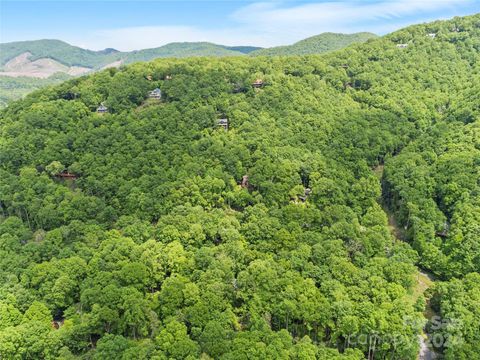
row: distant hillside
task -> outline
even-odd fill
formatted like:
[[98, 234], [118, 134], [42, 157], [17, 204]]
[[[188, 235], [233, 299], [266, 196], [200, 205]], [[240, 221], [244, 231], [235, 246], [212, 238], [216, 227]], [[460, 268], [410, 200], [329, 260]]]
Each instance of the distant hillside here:
[[287, 55], [299, 55], [318, 54], [343, 48], [353, 43], [362, 43], [377, 36], [376, 34], [365, 32], [350, 34], [343, 34], [326, 32], [300, 41], [292, 45], [275, 47], [257, 50], [252, 52], [251, 55], [264, 55], [268, 56]]
[[249, 54], [254, 51], [257, 50], [259, 50], [263, 49], [261, 47], [249, 46], [222, 46], [226, 49], [240, 52], [245, 54]]
[[251, 49], [251, 47], [228, 47], [206, 42], [183, 42], [181, 43], [172, 43], [156, 48], [133, 51], [129, 53], [124, 53], [123, 62], [126, 63], [130, 63], [138, 61], [148, 61], [157, 58], [174, 57], [179, 58], [201, 56], [213, 56], [217, 57], [232, 56], [241, 56], [246, 54], [245, 50], [241, 51], [240, 49]]
[[40, 78], [22, 77], [0, 77], [0, 109], [6, 106], [8, 102], [17, 99], [21, 99], [27, 94], [38, 89], [51, 85], [57, 84], [72, 77], [63, 73], [58, 73], [45, 79]]

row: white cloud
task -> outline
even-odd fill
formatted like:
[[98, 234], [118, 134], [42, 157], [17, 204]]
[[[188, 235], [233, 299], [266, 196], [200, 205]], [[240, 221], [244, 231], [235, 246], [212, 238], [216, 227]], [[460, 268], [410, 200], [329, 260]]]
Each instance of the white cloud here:
[[257, 3], [243, 7], [232, 15], [233, 19], [247, 27], [255, 26], [257, 29], [269, 32], [276, 31], [286, 36], [290, 33], [307, 36], [326, 31], [344, 32], [363, 31], [390, 31], [408, 22], [405, 17], [423, 15], [428, 17], [428, 13], [452, 10], [472, 3], [474, 0], [383, 0], [378, 2], [364, 1], [328, 2], [310, 3], [293, 6], [284, 6], [280, 3]]
[[472, 4], [475, 0], [405, 0], [355, 1], [343, 2], [323, 2], [299, 4], [284, 2], [260, 2], [247, 5], [230, 14], [232, 25], [227, 28], [205, 29], [192, 26], [150, 26], [100, 30], [87, 34], [83, 34], [79, 39], [65, 39], [76, 45], [87, 45], [88, 48], [97, 49], [112, 47], [122, 50], [129, 50], [156, 47], [172, 42], [195, 41], [205, 41], [228, 45], [242, 45], [271, 46], [288, 44], [325, 31], [350, 33], [360, 31], [371, 31], [379, 34], [386, 33], [418, 21], [419, 16], [424, 22], [437, 18], [440, 12], [447, 13], [451, 11], [453, 16], [457, 10]]
[[233, 18], [242, 23], [249, 24], [256, 24], [257, 26], [298, 25], [318, 24], [320, 22], [325, 22], [331, 24], [346, 24], [354, 22], [383, 19], [392, 19], [419, 13], [424, 12], [436, 11], [468, 4], [474, 2], [471, 0], [385, 0], [376, 2], [362, 1], [326, 2], [310, 3], [293, 6], [287, 6], [281, 7], [281, 3], [255, 3], [244, 7], [240, 9], [233, 14]]

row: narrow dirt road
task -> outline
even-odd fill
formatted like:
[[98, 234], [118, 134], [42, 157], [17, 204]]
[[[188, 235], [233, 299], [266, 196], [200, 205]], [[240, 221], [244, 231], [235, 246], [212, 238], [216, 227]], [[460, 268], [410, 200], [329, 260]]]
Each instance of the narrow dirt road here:
[[[438, 354], [429, 347], [430, 342], [425, 327], [419, 337], [420, 346], [420, 350], [417, 359], [420, 360], [433, 360], [438, 359]], [[417, 278], [417, 282], [416, 291], [418, 294], [418, 296], [423, 295], [425, 291], [433, 285], [434, 281], [431, 275], [426, 272], [419, 269]], [[429, 321], [435, 314], [430, 305], [428, 299], [423, 313], [425, 318]]]
[[427, 339], [425, 338], [425, 334], [423, 334], [419, 336], [420, 345], [420, 349], [418, 357], [418, 360], [433, 360], [438, 359], [437, 354], [428, 347], [427, 343]]
[[[392, 235], [396, 241], [405, 241], [404, 229], [399, 226], [391, 210], [385, 204], [383, 191], [381, 205], [388, 218], [388, 226]], [[417, 275], [417, 283], [415, 287], [413, 296], [415, 301], [421, 296], [423, 296], [426, 290], [432, 286], [434, 282], [433, 277], [428, 273], [417, 267], [418, 272]], [[425, 327], [419, 337], [420, 350], [416, 360], [434, 360], [439, 358], [437, 353], [430, 348], [428, 335]], [[426, 306], [423, 313], [426, 319], [429, 320], [435, 315], [429, 304], [428, 299], [426, 302]], [[383, 176], [384, 165], [379, 165], [373, 170], [375, 175], [381, 183]]]

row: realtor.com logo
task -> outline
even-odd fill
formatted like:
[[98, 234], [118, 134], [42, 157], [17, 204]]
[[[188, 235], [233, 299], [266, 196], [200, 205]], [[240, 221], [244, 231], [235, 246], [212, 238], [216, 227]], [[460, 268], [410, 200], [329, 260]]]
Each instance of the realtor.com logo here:
[[[426, 337], [421, 337], [422, 346], [426, 346], [431, 349], [438, 350], [447, 348], [459, 345], [463, 343], [463, 338], [461, 334], [462, 325], [462, 321], [457, 319], [444, 319], [439, 316], [433, 316], [426, 325], [427, 333]], [[382, 344], [387, 344], [391, 345], [395, 348], [413, 346], [413, 344], [418, 343], [418, 335], [392, 334], [380, 334], [376, 332], [351, 334], [347, 338], [347, 345], [354, 347], [359, 346], [377, 347]], [[425, 319], [411, 318], [404, 318], [404, 326], [410, 329], [422, 329], [425, 325]]]

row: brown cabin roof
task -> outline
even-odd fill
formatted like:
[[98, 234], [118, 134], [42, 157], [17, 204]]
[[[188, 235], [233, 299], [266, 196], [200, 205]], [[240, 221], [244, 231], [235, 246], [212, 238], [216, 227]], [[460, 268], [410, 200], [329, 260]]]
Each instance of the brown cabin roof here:
[[76, 179], [77, 177], [77, 175], [72, 173], [67, 172], [63, 172], [58, 174], [55, 176], [62, 178], [72, 179]]

